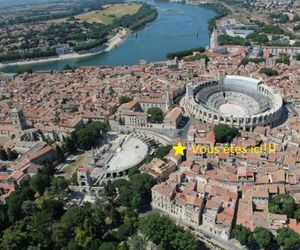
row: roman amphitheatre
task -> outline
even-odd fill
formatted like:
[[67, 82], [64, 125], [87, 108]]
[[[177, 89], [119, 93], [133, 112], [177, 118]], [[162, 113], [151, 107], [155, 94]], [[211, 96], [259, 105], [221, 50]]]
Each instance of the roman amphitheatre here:
[[195, 85], [187, 85], [186, 90], [186, 94], [181, 102], [182, 107], [185, 109], [186, 113], [202, 122], [210, 122], [216, 124], [222, 123], [246, 130], [252, 131], [255, 126], [275, 126], [280, 120], [282, 111], [283, 99], [275, 90], [269, 87], [261, 81], [256, 79], [240, 76], [231, 76], [233, 75], [224, 76], [221, 74], [218, 80], [210, 80], [201, 82]]

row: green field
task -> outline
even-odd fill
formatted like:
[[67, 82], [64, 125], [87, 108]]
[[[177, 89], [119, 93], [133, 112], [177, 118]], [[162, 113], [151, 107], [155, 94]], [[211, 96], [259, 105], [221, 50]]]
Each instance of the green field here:
[[[76, 19], [82, 21], [86, 21], [91, 23], [95, 22], [100, 23], [106, 24], [104, 25], [112, 24], [114, 20], [121, 17], [125, 15], [132, 15], [138, 12], [138, 11], [142, 5], [140, 4], [132, 3], [130, 4], [120, 4], [108, 6], [105, 9], [97, 11], [92, 11], [82, 14], [75, 16]], [[56, 23], [60, 22], [65, 21], [68, 19], [66, 18], [62, 18], [54, 20], [50, 21]]]

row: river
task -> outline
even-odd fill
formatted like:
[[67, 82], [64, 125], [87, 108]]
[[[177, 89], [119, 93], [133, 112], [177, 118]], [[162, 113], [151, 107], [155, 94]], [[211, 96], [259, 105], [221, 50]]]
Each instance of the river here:
[[71, 59], [55, 62], [51, 62], [12, 67], [4, 69], [5, 72], [15, 72], [21, 68], [31, 68], [35, 71], [41, 71], [62, 70], [66, 64], [77, 67], [84, 66], [92, 66], [109, 65], [113, 66], [120, 65], [130, 65], [137, 64], [142, 58], [148, 62], [166, 60], [166, 54], [170, 52], [178, 51], [201, 46], [209, 46], [208, 21], [216, 15], [213, 11], [195, 6], [177, 3], [171, 3], [164, 1], [158, 1], [148, 0], [147, 2], [156, 6], [158, 13], [157, 19], [147, 25], [136, 33], [130, 35], [116, 48], [108, 52], [103, 53], [85, 58]]

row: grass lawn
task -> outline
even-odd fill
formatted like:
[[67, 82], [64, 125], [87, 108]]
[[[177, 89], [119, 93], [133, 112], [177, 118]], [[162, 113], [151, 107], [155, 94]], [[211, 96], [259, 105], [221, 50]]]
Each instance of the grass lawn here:
[[[91, 23], [95, 22], [100, 23], [106, 24], [104, 25], [112, 24], [115, 19], [121, 17], [125, 15], [132, 15], [136, 13], [140, 8], [142, 4], [133, 3], [129, 3], [131, 4], [120, 4], [108, 6], [105, 9], [97, 11], [92, 11], [82, 14], [75, 16], [76, 19], [82, 21], [86, 21]], [[62, 19], [58, 19], [49, 21], [49, 22], [60, 23], [58, 22], [63, 22], [67, 20], [67, 18], [60, 18]]]
[[65, 177], [68, 178], [70, 178], [76, 171], [79, 167], [84, 166], [89, 163], [89, 152], [85, 152], [85, 153], [81, 155], [72, 163], [63, 168], [63, 172], [65, 173]]

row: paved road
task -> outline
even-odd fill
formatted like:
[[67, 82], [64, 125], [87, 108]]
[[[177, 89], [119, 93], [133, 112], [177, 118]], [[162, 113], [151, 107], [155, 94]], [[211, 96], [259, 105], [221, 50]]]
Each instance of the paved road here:
[[[240, 250], [244, 248], [239, 247], [235, 240], [231, 239], [226, 241], [209, 232], [208, 232], [199, 226], [200, 227], [198, 227], [191, 231], [192, 232], [197, 235], [200, 240], [210, 245], [212, 244], [217, 246], [222, 249], [231, 250]], [[190, 230], [189, 227], [190, 225], [187, 223], [183, 221], [178, 221], [177, 219], [177, 222], [181, 225], [185, 227], [183, 228]]]

